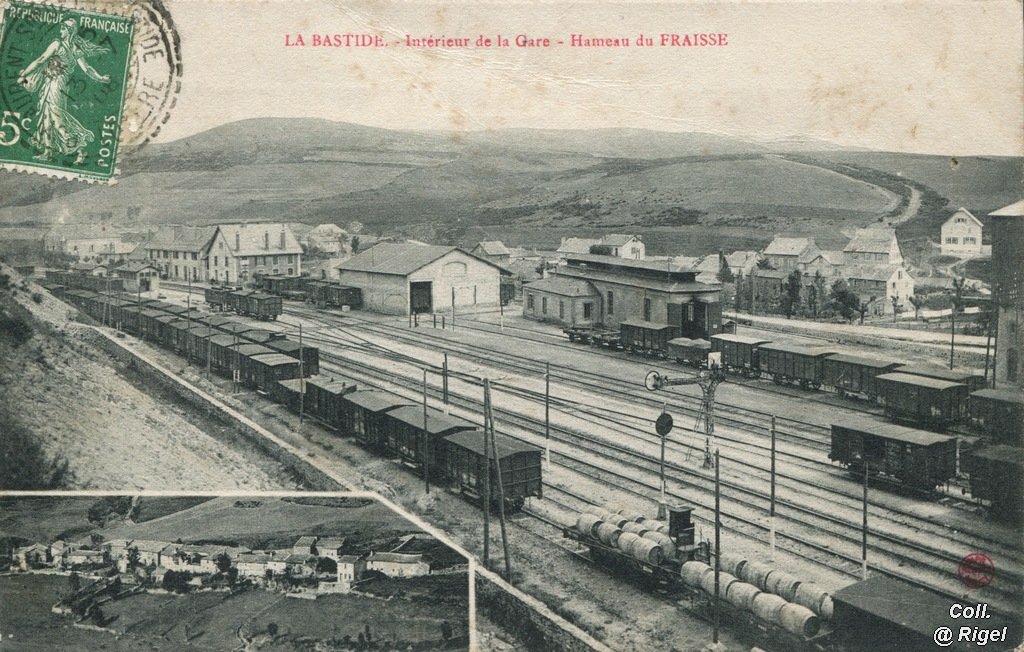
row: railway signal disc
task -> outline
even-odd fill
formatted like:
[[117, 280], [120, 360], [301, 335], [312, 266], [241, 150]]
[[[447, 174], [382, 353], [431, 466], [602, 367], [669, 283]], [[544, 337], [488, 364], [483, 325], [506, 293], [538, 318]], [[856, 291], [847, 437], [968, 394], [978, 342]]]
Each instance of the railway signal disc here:
[[647, 390], [654, 391], [659, 388], [661, 377], [659, 372], [652, 370], [646, 375], [644, 383]]
[[657, 419], [655, 423], [655, 429], [657, 434], [662, 437], [667, 436], [673, 428], [673, 418], [667, 412], [663, 412]]

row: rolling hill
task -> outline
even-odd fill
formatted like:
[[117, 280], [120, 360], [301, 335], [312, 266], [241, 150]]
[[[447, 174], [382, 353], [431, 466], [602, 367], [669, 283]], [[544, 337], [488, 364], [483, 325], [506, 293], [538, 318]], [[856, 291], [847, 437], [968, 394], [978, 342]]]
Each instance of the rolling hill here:
[[[706, 133], [664, 133], [642, 130], [506, 130], [456, 133], [398, 131], [311, 119], [258, 119], [231, 123], [170, 143], [149, 145], [121, 160], [122, 175], [115, 187], [57, 183], [35, 175], [0, 174], [0, 224], [45, 225], [57, 222], [207, 223], [226, 220], [280, 220], [312, 223], [361, 221], [372, 232], [469, 242], [483, 234], [498, 234], [510, 243], [550, 248], [563, 235], [626, 229], [648, 235], [650, 253], [690, 253], [689, 246], [755, 246], [780, 231], [819, 236], [823, 246], [839, 245], [853, 228], [900, 212], [902, 178], [930, 188], [953, 204], [984, 211], [1009, 202], [1021, 194], [1021, 158], [963, 158], [954, 166], [944, 157], [858, 151], [796, 137], [761, 143]], [[928, 205], [931, 212], [946, 210], [941, 199]], [[883, 184], [865, 168], [889, 175]]]

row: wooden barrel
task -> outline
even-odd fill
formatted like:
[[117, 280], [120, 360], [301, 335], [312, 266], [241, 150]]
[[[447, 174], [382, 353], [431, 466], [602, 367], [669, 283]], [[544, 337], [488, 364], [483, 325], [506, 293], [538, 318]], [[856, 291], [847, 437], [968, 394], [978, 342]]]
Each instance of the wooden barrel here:
[[808, 608], [819, 616], [824, 616], [822, 606], [826, 599], [830, 599], [829, 594], [820, 587], [812, 582], [802, 582], [797, 589], [794, 597], [791, 601]]
[[576, 528], [580, 533], [597, 538], [598, 536], [598, 527], [602, 522], [599, 516], [587, 513], [579, 514], [576, 524]]
[[725, 596], [727, 601], [735, 606], [745, 610], [752, 610], [754, 598], [762, 592], [755, 585], [740, 581], [736, 581], [729, 585], [728, 589]]
[[662, 550], [664, 558], [669, 559], [675, 559], [677, 550], [674, 541], [666, 534], [655, 531], [648, 531], [641, 536], [657, 543]]
[[831, 596], [826, 596], [821, 603], [821, 610], [818, 615], [824, 620], [831, 621], [833, 617], [833, 601]]
[[649, 530], [655, 531], [663, 533], [667, 535], [669, 532], [669, 527], [668, 523], [660, 520], [652, 519], [646, 519], [643, 524], [648, 527]]
[[779, 570], [774, 570], [768, 576], [766, 580], [766, 590], [771, 593], [781, 596], [788, 602], [793, 602], [797, 591], [801, 583], [799, 579], [787, 572]]
[[820, 630], [820, 620], [809, 608], [793, 603], [787, 603], [779, 610], [777, 623], [791, 633], [808, 638], [815, 636]]
[[755, 561], [748, 561], [741, 570], [740, 577], [743, 581], [754, 585], [763, 590], [767, 590], [766, 584], [766, 580], [768, 576], [775, 568], [763, 562]]
[[617, 528], [621, 528], [628, 520], [620, 514], [613, 512], [605, 512], [600, 516], [604, 522], [612, 524]]
[[635, 542], [642, 538], [637, 534], [623, 531], [619, 537], [616, 546], [626, 554], [632, 556], [632, 548]]
[[640, 537], [631, 545], [631, 553], [633, 557], [641, 561], [654, 565], [660, 565], [664, 558], [664, 554], [660, 546], [655, 542], [649, 539]]
[[597, 527], [596, 533], [599, 540], [609, 546], [615, 547], [619, 538], [623, 531], [611, 523], [602, 522]]
[[624, 510], [620, 512], [621, 516], [631, 522], [636, 523], [641, 523], [646, 520], [646, 516], [632, 511]]
[[720, 560], [720, 568], [725, 571], [737, 576], [738, 577], [742, 577], [742, 568], [747, 564], [747, 560], [739, 555], [727, 553], [722, 553]]
[[581, 512], [587, 514], [592, 514], [598, 516], [603, 515], [605, 511], [607, 511], [604, 507], [597, 505], [587, 505]]
[[634, 533], [642, 537], [648, 532], [648, 529], [641, 524], [633, 521], [629, 521], [621, 526], [624, 532]]
[[690, 561], [682, 564], [680, 573], [682, 581], [688, 586], [696, 588], [700, 587], [702, 577], [707, 573], [713, 573], [713, 569], [705, 563], [697, 561]]
[[[736, 577], [728, 573], [719, 572], [719, 595], [723, 597], [727, 594], [730, 585], [739, 581]], [[701, 579], [701, 588], [710, 595], [714, 595], [714, 572], [704, 574]]]
[[753, 599], [751, 607], [751, 611], [765, 622], [778, 624], [778, 615], [781, 610], [787, 603], [784, 599], [779, 596], [765, 592], [761, 592]]

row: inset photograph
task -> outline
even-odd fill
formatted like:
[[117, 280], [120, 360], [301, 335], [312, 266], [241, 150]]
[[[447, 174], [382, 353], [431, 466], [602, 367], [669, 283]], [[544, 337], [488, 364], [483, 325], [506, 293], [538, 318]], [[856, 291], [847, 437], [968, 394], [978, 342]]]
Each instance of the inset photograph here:
[[0, 650], [61, 650], [244, 651], [467, 650], [470, 646], [469, 564], [465, 557], [375, 499], [361, 495], [143, 496], [119, 495], [0, 497]]

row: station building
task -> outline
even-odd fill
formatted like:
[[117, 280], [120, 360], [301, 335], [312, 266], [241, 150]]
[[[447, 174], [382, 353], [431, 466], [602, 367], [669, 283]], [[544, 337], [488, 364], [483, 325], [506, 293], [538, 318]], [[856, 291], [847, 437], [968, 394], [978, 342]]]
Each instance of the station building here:
[[337, 266], [341, 284], [361, 288], [364, 310], [399, 315], [450, 311], [453, 305], [456, 309], [499, 308], [501, 275], [506, 272], [498, 265], [454, 246], [427, 245], [408, 243], [379, 243]]
[[706, 336], [706, 332], [717, 333], [721, 327], [721, 285], [717, 283], [701, 283], [696, 280], [697, 271], [680, 269], [669, 261], [644, 261], [589, 254], [568, 255], [565, 265], [549, 278], [525, 285], [524, 317], [549, 320], [576, 326], [600, 325], [609, 329], [617, 329], [623, 321], [679, 326], [682, 337]]

